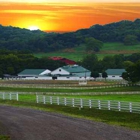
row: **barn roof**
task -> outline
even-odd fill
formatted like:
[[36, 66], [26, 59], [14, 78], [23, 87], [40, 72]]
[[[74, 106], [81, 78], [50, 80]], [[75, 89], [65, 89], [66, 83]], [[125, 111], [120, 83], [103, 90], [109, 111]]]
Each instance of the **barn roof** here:
[[21, 72], [17, 74], [19, 75], [39, 75], [47, 69], [26, 69]]
[[125, 69], [107, 69], [105, 72], [109, 75], [122, 75], [123, 72], [126, 72]]
[[90, 71], [85, 68], [81, 66], [77, 65], [71, 65], [73, 66], [70, 65], [66, 65], [68, 66], [63, 66], [62, 68], [67, 71], [71, 73], [79, 73], [84, 72], [88, 72]]

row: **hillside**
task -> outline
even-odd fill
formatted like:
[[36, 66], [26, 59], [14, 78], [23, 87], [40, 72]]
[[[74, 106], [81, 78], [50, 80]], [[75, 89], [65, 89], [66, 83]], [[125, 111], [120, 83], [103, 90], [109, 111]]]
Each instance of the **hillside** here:
[[[100, 52], [96, 53], [97, 56], [99, 60], [101, 60], [106, 56], [112, 56], [118, 54], [130, 55], [134, 53], [139, 53], [140, 51], [140, 43], [136, 45], [131, 45], [127, 46], [122, 43], [116, 42], [110, 43], [112, 42], [107, 42], [109, 43], [104, 43], [104, 45], [101, 49]], [[76, 61], [80, 61], [88, 54], [85, 51], [86, 46], [81, 44], [77, 47], [73, 48], [65, 49], [58, 51], [51, 52], [47, 53], [34, 53], [35, 56], [39, 58], [46, 56], [49, 57], [55, 56], [59, 56], [63, 57]]]
[[[114, 51], [114, 47], [113, 44], [110, 48], [106, 47], [106, 43], [113, 43], [115, 42], [124, 44], [121, 48], [123, 47], [123, 50], [129, 46], [132, 46], [131, 50], [134, 50], [133, 45], [139, 44], [140, 40], [140, 19], [136, 19], [135, 21], [122, 21], [114, 23], [111, 23], [103, 26], [101, 25], [95, 25], [87, 29], [81, 29], [75, 32], [63, 33], [64, 34], [54, 33], [49, 33], [43, 32], [39, 30], [35, 31], [30, 31], [26, 29], [22, 29], [9, 26], [7, 27], [0, 25], [0, 33], [1, 31], [0, 38], [0, 49], [19, 50], [28, 50], [35, 53], [40, 53], [44, 52], [47, 53], [57, 51], [59, 50], [74, 49], [83, 45], [85, 46], [87, 45], [85, 41], [86, 39], [91, 37], [101, 41], [104, 43], [104, 47], [102, 48], [100, 53], [108, 49], [108, 51], [110, 50]], [[116, 50], [120, 50], [118, 44], [118, 48], [116, 48]], [[138, 47], [137, 50], [139, 50]]]

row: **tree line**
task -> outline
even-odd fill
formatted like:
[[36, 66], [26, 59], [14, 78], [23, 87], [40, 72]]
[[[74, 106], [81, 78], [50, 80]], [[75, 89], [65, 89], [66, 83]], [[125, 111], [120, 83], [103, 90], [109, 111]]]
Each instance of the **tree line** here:
[[13, 75], [17, 75], [17, 74], [25, 69], [46, 69], [53, 70], [64, 65], [64, 63], [63, 62], [55, 61], [52, 60], [46, 57], [38, 58], [31, 54], [31, 53], [23, 51], [14, 51], [4, 50], [0, 50], [0, 77], [3, 77], [5, 73], [6, 74]]

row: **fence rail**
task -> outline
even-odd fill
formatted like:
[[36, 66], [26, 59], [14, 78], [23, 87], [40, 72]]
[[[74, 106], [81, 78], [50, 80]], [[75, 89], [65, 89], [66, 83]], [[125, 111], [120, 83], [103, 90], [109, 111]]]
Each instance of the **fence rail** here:
[[[51, 96], [55, 95], [59, 96], [60, 95], [80, 95], [78, 96], [83, 95], [110, 95], [114, 94], [112, 95], [119, 94], [140, 94], [140, 91], [134, 91], [132, 92], [16, 92], [19, 94], [29, 94], [44, 95], [49, 95], [49, 96], [53, 95]], [[0, 92], [0, 94], [4, 94], [3, 93], [7, 94], [12, 93], [10, 94], [15, 94], [15, 92]]]
[[19, 98], [19, 94], [17, 93], [0, 93], [0, 99], [7, 100], [17, 100], [18, 102]]
[[36, 84], [38, 85], [34, 84], [0, 84], [0, 87], [7, 87], [22, 88], [41, 88], [56, 89], [102, 89], [111, 88], [126, 87], [134, 86], [138, 86], [140, 85], [125, 84], [121, 84], [109, 85], [111, 86], [107, 85], [92, 86], [82, 86], [74, 85], [76, 86], [61, 85], [45, 85], [39, 84], [41, 85]]
[[[76, 98], [72, 98], [60, 97], [54, 96], [40, 95], [36, 95], [36, 98], [32, 99], [32, 102], [31, 100], [28, 102], [31, 102], [43, 104], [50, 104], [61, 105], [75, 107], [79, 107], [79, 109], [85, 108], [86, 107], [90, 108], [94, 108], [102, 110], [112, 110], [126, 112], [136, 113], [140, 113], [140, 103], [138, 102], [125, 102], [121, 101], [103, 100], [96, 100]], [[22, 101], [24, 100], [20, 98], [20, 94], [18, 93], [0, 93], [0, 99], [5, 100], [13, 100]], [[25, 100], [24, 102], [26, 102]]]
[[136, 113], [140, 113], [140, 103], [136, 102], [127, 102], [107, 100], [95, 100], [91, 99], [93, 100], [74, 98], [67, 98], [51, 96], [37, 95], [36, 98], [36, 102], [38, 103], [49, 104], [53, 104], [69, 106], [82, 108], [85, 107], [100, 109], [105, 110], [111, 110], [127, 112]]

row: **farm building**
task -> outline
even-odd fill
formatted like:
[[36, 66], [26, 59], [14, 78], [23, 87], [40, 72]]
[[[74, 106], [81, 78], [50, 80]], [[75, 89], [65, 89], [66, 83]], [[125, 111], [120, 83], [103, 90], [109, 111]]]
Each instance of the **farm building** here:
[[26, 69], [22, 71], [23, 72], [18, 73], [18, 77], [20, 77], [26, 79], [46, 79], [46, 76], [49, 80], [49, 76], [48, 75], [52, 72], [50, 70], [46, 69]]
[[125, 69], [108, 69], [104, 72], [106, 72], [108, 76], [107, 79], [119, 80], [124, 79], [122, 77], [122, 73], [125, 72]]
[[86, 80], [90, 79], [91, 72], [90, 71], [86, 69], [81, 66], [75, 65], [68, 65], [66, 66], [65, 66], [58, 68], [55, 70], [51, 72], [51, 71], [47, 69], [48, 70], [44, 69], [26, 69], [19, 73], [18, 76], [19, 77], [23, 79], [40, 79], [53, 80], [51, 79], [56, 80], [54, 79], [61, 80], [79, 80], [88, 79]]
[[65, 66], [58, 68], [55, 70], [51, 72], [51, 74], [53, 78], [53, 79], [64, 80], [75, 80], [90, 79], [91, 72], [83, 67], [78, 65], [69, 65]]

